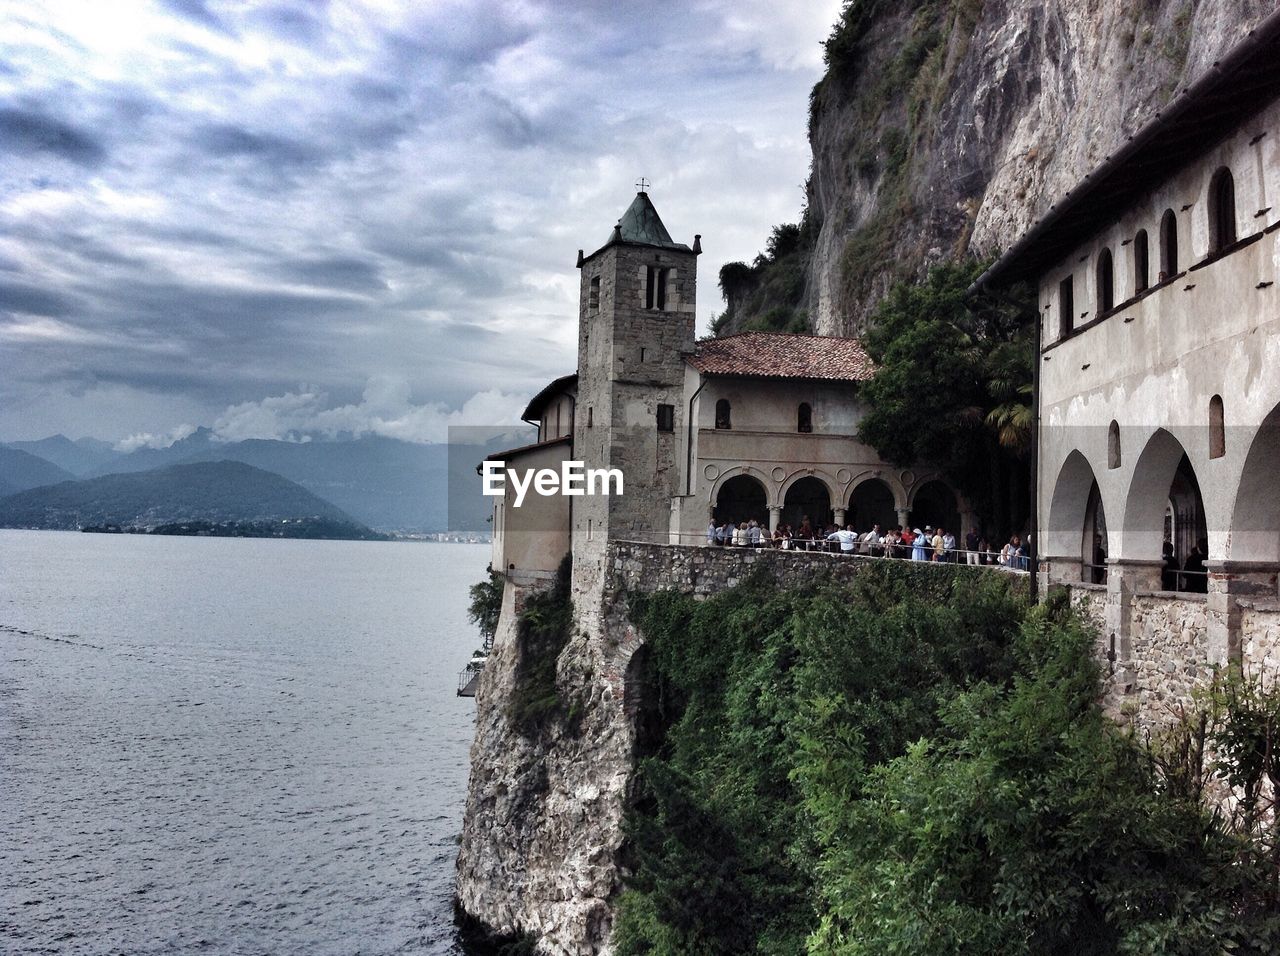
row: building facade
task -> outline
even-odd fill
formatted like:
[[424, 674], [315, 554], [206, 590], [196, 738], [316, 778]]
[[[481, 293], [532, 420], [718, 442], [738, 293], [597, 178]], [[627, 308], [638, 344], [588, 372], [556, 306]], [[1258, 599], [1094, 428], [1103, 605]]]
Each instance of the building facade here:
[[1242, 603], [1276, 597], [1280, 557], [1280, 263], [1280, 17], [1274, 15], [1066, 197], [978, 281], [975, 291], [1027, 280], [1034, 285], [1040, 324], [1037, 476], [1038, 557], [1045, 584], [1106, 585], [1105, 631], [1119, 661], [1131, 659], [1137, 638], [1132, 610], [1139, 596], [1170, 591], [1204, 603], [1205, 648], [1211, 663], [1242, 661]]

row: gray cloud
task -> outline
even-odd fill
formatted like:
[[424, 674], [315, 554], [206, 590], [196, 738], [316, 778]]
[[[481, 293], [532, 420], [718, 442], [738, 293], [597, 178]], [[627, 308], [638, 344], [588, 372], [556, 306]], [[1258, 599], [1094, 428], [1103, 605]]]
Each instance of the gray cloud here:
[[0, 107], [0, 150], [26, 156], [45, 154], [62, 158], [83, 166], [97, 166], [107, 159], [107, 151], [103, 142], [89, 132], [39, 110], [16, 107]]
[[[456, 0], [389, 8], [377, 18], [324, 4], [283, 0], [253, 7], [192, 0], [163, 0], [136, 30], [120, 35], [108, 20], [68, 21], [34, 6], [21, 17], [44, 44], [0, 44], [0, 228], [0, 439], [86, 432], [109, 439], [215, 422], [237, 405], [236, 427], [273, 427], [265, 412], [305, 395], [307, 414], [425, 436], [477, 394], [524, 395], [575, 364], [576, 250], [603, 242], [642, 173], [673, 236], [704, 235], [699, 323], [720, 308], [713, 278], [722, 261], [755, 255], [772, 224], [795, 217], [808, 158], [804, 137], [808, 90], [819, 73], [818, 50], [841, 0], [779, 8], [762, 0], [716, 0], [703, 4]], [[365, 385], [381, 376], [410, 390], [393, 414], [370, 411]]]

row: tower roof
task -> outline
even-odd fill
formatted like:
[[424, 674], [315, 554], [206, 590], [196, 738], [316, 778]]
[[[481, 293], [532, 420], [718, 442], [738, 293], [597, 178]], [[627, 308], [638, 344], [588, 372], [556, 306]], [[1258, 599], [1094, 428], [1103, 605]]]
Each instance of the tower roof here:
[[699, 252], [698, 248], [692, 249], [686, 244], [673, 241], [646, 192], [640, 191], [620, 219], [607, 240], [602, 246], [583, 260], [592, 258], [604, 249], [617, 244], [637, 245], [670, 249], [685, 252]]
[[678, 249], [688, 251], [689, 247], [684, 244], [674, 242], [661, 220], [646, 191], [640, 191], [622, 217], [615, 232], [610, 238], [610, 242], [620, 241], [631, 243]]

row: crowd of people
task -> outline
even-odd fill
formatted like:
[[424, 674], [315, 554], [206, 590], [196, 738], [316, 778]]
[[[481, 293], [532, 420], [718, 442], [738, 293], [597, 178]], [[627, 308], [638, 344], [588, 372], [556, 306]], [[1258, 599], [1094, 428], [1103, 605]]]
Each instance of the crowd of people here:
[[1028, 552], [1020, 535], [1014, 535], [999, 548], [978, 530], [969, 531], [962, 545], [951, 530], [926, 524], [922, 529], [896, 526], [883, 530], [879, 524], [859, 534], [851, 523], [842, 528], [834, 524], [818, 527], [805, 515], [796, 528], [782, 522], [773, 532], [756, 520], [717, 523], [713, 518], [708, 527], [706, 537], [708, 545], [718, 547], [771, 548], [787, 550], [827, 551], [850, 556], [881, 557], [915, 561], [965, 563], [976, 566], [995, 565], [1026, 571], [1029, 566]]

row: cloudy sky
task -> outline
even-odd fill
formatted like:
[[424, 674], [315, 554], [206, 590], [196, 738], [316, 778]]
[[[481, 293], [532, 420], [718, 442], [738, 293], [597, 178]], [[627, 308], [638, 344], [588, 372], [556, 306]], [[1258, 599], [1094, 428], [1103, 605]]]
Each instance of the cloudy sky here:
[[723, 306], [714, 282], [721, 264], [758, 253], [772, 224], [797, 218], [809, 159], [805, 133], [808, 91], [821, 73], [821, 43], [837, 15], [841, 0], [704, 0], [616, 3], [611, 0], [226, 0], [0, 2], [0, 441], [62, 433], [139, 444], [165, 442], [197, 425], [214, 425], [224, 439], [370, 431], [413, 440], [439, 440], [450, 423], [493, 424], [515, 417], [529, 393], [575, 366], [576, 250], [602, 245], [643, 174], [666, 225], [678, 241], [703, 234], [698, 327]]

